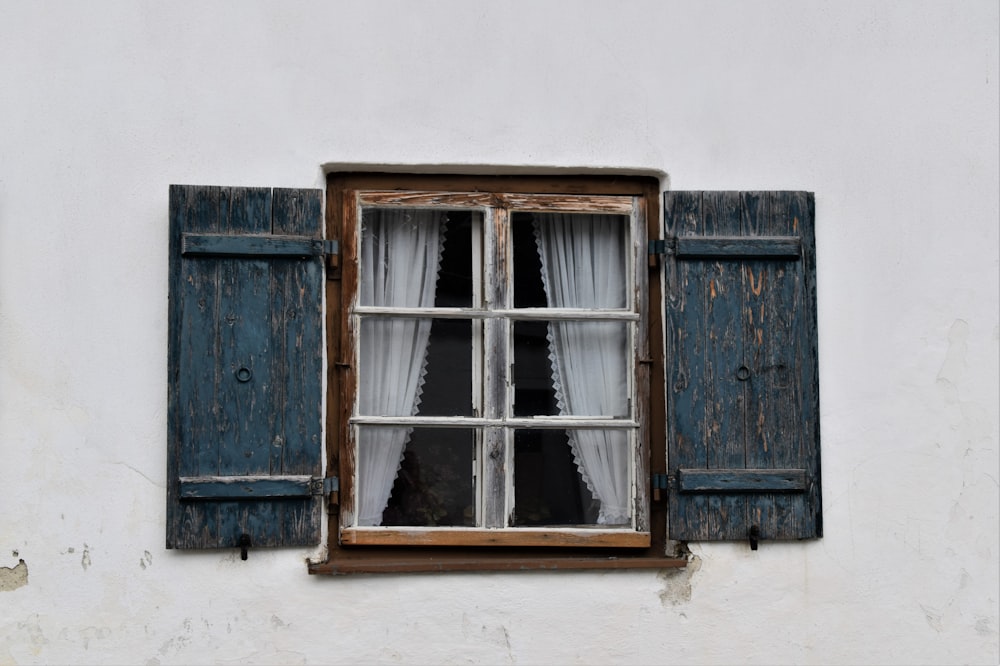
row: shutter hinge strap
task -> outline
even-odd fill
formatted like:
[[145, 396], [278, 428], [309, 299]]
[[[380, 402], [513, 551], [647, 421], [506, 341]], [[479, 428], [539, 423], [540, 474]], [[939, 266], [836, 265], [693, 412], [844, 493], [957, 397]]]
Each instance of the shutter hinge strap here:
[[339, 240], [328, 239], [322, 241], [323, 253], [328, 256], [339, 256]]
[[672, 254], [675, 252], [677, 243], [676, 238], [668, 238], [666, 239], [658, 239], [650, 240], [648, 244], [648, 255], [663, 255]]

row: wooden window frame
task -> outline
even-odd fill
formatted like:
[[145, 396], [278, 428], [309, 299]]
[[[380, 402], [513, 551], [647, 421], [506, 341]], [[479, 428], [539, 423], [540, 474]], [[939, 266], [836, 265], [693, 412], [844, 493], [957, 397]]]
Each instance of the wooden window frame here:
[[[646, 262], [645, 293], [636, 296], [647, 353], [637, 359], [634, 374], [639, 402], [637, 484], [645, 484], [648, 502], [636, 509], [646, 530], [642, 539], [621, 538], [638, 532], [614, 533], [604, 540], [589, 530], [518, 529], [518, 535], [507, 531], [434, 528], [435, 537], [415, 546], [419, 530], [376, 530], [359, 539], [364, 530], [341, 530], [339, 502], [351, 491], [349, 430], [355, 384], [352, 342], [347, 305], [357, 286], [356, 270], [344, 270], [343, 263], [331, 258], [326, 286], [327, 392], [327, 476], [340, 478], [340, 491], [329, 496], [327, 561], [309, 564], [311, 574], [493, 570], [666, 568], [683, 566], [687, 560], [674, 554], [676, 545], [667, 538], [665, 494], [649, 487], [652, 477], [666, 472], [665, 445], [663, 336], [661, 328], [661, 287], [655, 262]], [[357, 257], [357, 235], [344, 227], [355, 218], [353, 193], [362, 191], [381, 201], [434, 203], [432, 193], [467, 193], [469, 200], [495, 204], [502, 197], [515, 204], [526, 195], [547, 200], [552, 206], [573, 205], [568, 195], [599, 201], [601, 197], [634, 197], [643, 210], [646, 237], [633, 240], [640, 243], [659, 238], [660, 196], [658, 180], [649, 177], [592, 175], [574, 176], [505, 176], [421, 175], [378, 173], [340, 173], [327, 175], [326, 238], [339, 241], [342, 257]]]

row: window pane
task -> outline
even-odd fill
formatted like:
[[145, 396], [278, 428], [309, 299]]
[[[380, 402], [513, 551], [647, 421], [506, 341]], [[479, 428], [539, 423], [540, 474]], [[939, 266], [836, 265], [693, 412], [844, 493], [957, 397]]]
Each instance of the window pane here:
[[453, 320], [417, 318], [365, 316], [361, 318], [359, 385], [359, 416], [473, 416], [473, 366], [472, 324], [471, 320]]
[[580, 429], [569, 430], [519, 429], [514, 432], [514, 481], [515, 495], [514, 526], [553, 525], [581, 525], [624, 526], [630, 524], [631, 487], [628, 479], [631, 462], [628, 431]]
[[365, 306], [402, 307], [471, 307], [473, 290], [472, 229], [474, 217], [478, 218], [480, 214], [467, 211], [449, 211], [437, 209], [365, 208], [362, 213], [359, 304]]
[[560, 413], [553, 385], [553, 377], [550, 359], [550, 347], [547, 339], [548, 323], [543, 321], [515, 321], [513, 326], [514, 362], [513, 368], [514, 396], [513, 415], [520, 416], [552, 415]]
[[[414, 428], [409, 435], [387, 505], [382, 515], [382, 526], [474, 526], [476, 521], [474, 475], [475, 430], [471, 429], [437, 428]], [[359, 457], [359, 466], [364, 463], [365, 457], [362, 453]]]
[[515, 503], [512, 526], [565, 525], [596, 524], [599, 506], [587, 487], [574, 461], [566, 430], [520, 429], [514, 432], [514, 477]]
[[630, 280], [626, 256], [628, 217], [620, 215], [565, 213], [514, 213], [512, 217], [514, 300], [514, 307], [539, 307], [620, 309], [626, 307]]
[[474, 280], [473, 267], [473, 251], [478, 252], [478, 248], [474, 248], [473, 225], [478, 232], [481, 213], [469, 211], [450, 211], [446, 214], [443, 249], [435, 303], [436, 307], [473, 307], [473, 284]]
[[427, 416], [474, 416], [473, 391], [480, 392], [482, 387], [473, 386], [473, 359], [472, 322], [468, 320], [455, 320], [435, 319], [432, 324], [425, 380], [418, 413]]
[[548, 307], [548, 301], [542, 280], [541, 265], [533, 215], [529, 213], [514, 213], [511, 217], [513, 248], [513, 282], [514, 308], [530, 307]]
[[627, 379], [628, 327], [627, 322], [585, 321], [560, 321], [542, 322], [516, 321], [513, 326], [514, 348], [515, 416], [556, 414], [580, 416], [629, 417], [628, 383]]

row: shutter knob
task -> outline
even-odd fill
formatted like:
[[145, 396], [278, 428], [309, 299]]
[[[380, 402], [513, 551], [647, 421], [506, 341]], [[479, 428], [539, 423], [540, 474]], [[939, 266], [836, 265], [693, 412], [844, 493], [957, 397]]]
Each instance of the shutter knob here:
[[745, 366], [741, 366], [736, 372], [736, 378], [740, 381], [745, 381], [749, 379], [751, 375], [750, 370]]
[[252, 377], [252, 372], [249, 368], [245, 367], [241, 367], [234, 372], [237, 380], [242, 383], [248, 382]]

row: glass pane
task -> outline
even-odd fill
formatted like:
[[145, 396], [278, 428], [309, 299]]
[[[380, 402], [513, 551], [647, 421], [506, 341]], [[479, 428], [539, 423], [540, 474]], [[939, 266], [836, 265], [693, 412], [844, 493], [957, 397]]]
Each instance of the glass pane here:
[[[471, 429], [437, 428], [414, 428], [404, 449], [402, 461], [394, 481], [388, 503], [382, 514], [382, 526], [476, 526], [474, 474], [475, 431]], [[359, 466], [364, 457], [360, 455]]]
[[439, 307], [473, 307], [473, 251], [478, 253], [479, 249], [474, 247], [473, 226], [480, 228], [479, 220], [482, 214], [472, 211], [449, 211], [446, 215], [444, 240], [435, 305]]
[[533, 215], [529, 213], [513, 213], [511, 217], [513, 248], [513, 282], [514, 308], [532, 307], [548, 307], [548, 302], [542, 279], [541, 264]]
[[599, 321], [553, 321], [549, 322], [517, 321], [513, 324], [515, 416], [551, 415], [555, 414], [579, 416], [629, 417], [628, 382], [628, 323]]
[[567, 525], [596, 524], [599, 506], [577, 469], [565, 430], [519, 429], [514, 432], [514, 479], [515, 503], [512, 526]]
[[472, 353], [472, 321], [463, 320], [365, 316], [361, 318], [360, 347], [360, 365], [358, 374], [359, 414], [366, 416], [473, 416]]
[[547, 339], [548, 323], [544, 321], [515, 321], [513, 325], [514, 363], [513, 368], [514, 396], [513, 415], [520, 416], [552, 415], [560, 413], [553, 385], [552, 367], [549, 356], [551, 350]]
[[477, 213], [466, 211], [450, 211], [438, 209], [370, 208], [362, 209], [360, 259], [359, 304], [365, 306], [402, 307], [471, 307], [473, 300], [473, 220], [481, 216]]
[[625, 526], [630, 524], [631, 487], [628, 479], [631, 463], [628, 432], [624, 430], [571, 430], [519, 429], [514, 432], [514, 481], [515, 495], [514, 526], [573, 525]]
[[618, 309], [626, 307], [630, 281], [626, 252], [629, 217], [620, 215], [565, 213], [514, 213], [512, 217], [514, 301], [514, 307], [538, 307]]

